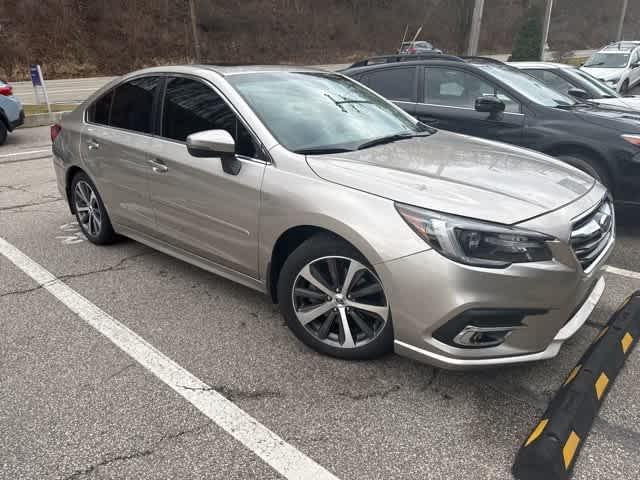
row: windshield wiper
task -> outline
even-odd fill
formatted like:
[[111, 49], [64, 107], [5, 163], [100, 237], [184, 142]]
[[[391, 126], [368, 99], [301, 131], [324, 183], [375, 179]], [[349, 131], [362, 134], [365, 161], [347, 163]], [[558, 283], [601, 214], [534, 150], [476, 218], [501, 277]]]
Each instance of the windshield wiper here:
[[294, 150], [294, 153], [304, 155], [316, 155], [330, 154], [350, 152], [354, 150], [340, 147], [318, 147], [316, 148], [305, 148]]
[[433, 132], [427, 131], [429, 132], [411, 133], [402, 133], [390, 135], [371, 140], [363, 143], [358, 146], [356, 150], [360, 150], [379, 145], [390, 143], [401, 140], [408, 139], [416, 137], [422, 137], [431, 135]]

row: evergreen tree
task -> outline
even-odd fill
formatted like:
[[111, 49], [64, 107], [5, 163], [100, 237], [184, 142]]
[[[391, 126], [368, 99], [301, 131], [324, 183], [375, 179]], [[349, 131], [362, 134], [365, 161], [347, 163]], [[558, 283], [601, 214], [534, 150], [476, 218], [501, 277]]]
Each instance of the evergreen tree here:
[[540, 59], [540, 52], [542, 37], [542, 10], [537, 6], [531, 6], [526, 11], [523, 17], [522, 24], [515, 38], [511, 59], [513, 61], [536, 61]]

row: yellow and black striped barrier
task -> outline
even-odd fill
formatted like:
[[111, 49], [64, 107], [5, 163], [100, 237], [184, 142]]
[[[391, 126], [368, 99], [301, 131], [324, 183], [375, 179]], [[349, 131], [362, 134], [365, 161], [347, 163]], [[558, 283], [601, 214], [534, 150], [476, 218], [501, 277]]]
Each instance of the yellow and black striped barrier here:
[[549, 404], [546, 411], [518, 452], [511, 471], [518, 480], [544, 480], [569, 479], [578, 454], [585, 441], [601, 405], [613, 382], [640, 336], [640, 291], [636, 291], [621, 305], [584, 354], [579, 362], [571, 371], [563, 384]]

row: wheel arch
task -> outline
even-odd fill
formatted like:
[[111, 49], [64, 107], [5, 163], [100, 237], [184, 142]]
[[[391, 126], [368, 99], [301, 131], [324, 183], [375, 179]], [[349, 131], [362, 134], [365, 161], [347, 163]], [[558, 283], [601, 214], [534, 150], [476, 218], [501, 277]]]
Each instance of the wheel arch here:
[[310, 225], [300, 225], [291, 227], [282, 233], [275, 242], [271, 251], [271, 255], [266, 270], [266, 282], [267, 292], [274, 303], [278, 303], [277, 286], [281, 270], [288, 256], [305, 241], [315, 235], [320, 234], [325, 234], [339, 239], [347, 243], [357, 250], [367, 259], [366, 252], [369, 248], [361, 248], [352, 241], [330, 229], [321, 226], [308, 224]]
[[595, 167], [604, 171], [612, 185], [612, 189], [615, 188], [614, 176], [611, 168], [606, 159], [605, 155], [594, 148], [586, 145], [574, 143], [561, 143], [548, 146], [543, 151], [543, 153], [556, 157], [562, 155], [574, 155], [577, 157], [586, 161], [592, 159], [596, 162]]
[[75, 209], [72, 201], [71, 200], [71, 185], [74, 177], [79, 173], [84, 173], [85, 175], [89, 175], [82, 168], [76, 165], [71, 165], [67, 170], [65, 174], [65, 192], [67, 200], [68, 205], [71, 213], [75, 215]]

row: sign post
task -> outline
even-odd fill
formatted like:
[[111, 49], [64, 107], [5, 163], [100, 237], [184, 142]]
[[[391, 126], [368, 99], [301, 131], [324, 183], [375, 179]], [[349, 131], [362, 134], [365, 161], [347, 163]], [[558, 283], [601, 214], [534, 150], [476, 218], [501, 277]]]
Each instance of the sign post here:
[[46, 87], [40, 65], [33, 64], [29, 67], [32, 84], [34, 89], [34, 93], [36, 104], [40, 105], [42, 103], [40, 99], [40, 93], [41, 93], [45, 103], [46, 103], [48, 112], [50, 117], [52, 117], [51, 107]]

